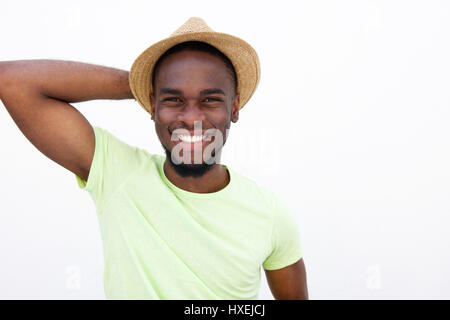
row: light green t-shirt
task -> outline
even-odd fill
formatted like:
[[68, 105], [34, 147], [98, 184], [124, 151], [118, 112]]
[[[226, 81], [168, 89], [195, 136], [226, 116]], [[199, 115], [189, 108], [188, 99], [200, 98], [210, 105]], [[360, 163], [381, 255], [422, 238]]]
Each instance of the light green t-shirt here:
[[178, 188], [167, 179], [162, 168], [166, 156], [153, 154], [123, 142], [104, 129], [93, 126], [95, 134], [95, 151], [87, 183], [75, 174], [79, 187], [90, 194], [95, 204], [103, 242], [104, 264], [104, 285], [107, 299], [199, 299], [203, 300], [224, 299], [257, 299], [260, 285], [261, 267], [268, 270], [279, 269], [292, 264], [302, 258], [298, 227], [294, 217], [289, 210], [270, 189], [258, 186], [255, 182], [239, 174], [225, 165], [230, 175], [230, 182], [225, 188], [213, 193], [194, 193]]

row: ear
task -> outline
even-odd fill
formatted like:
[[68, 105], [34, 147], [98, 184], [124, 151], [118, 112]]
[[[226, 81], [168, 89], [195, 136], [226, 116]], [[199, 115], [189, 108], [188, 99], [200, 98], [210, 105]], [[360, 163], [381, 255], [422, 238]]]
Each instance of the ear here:
[[240, 97], [240, 95], [238, 94], [236, 94], [233, 100], [232, 109], [231, 121], [234, 123], [235, 123], [238, 121], [239, 115]]
[[155, 108], [155, 99], [153, 94], [150, 94], [150, 104], [151, 114], [151, 118], [154, 122]]

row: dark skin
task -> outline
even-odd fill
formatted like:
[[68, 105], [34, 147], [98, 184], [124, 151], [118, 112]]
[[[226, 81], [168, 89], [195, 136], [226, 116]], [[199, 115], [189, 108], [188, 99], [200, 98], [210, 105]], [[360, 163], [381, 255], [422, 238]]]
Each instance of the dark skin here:
[[[235, 92], [230, 76], [224, 71], [225, 65], [220, 59], [207, 53], [192, 51], [183, 51], [169, 56], [162, 62], [156, 75], [154, 93], [150, 96], [152, 119], [155, 123], [156, 132], [162, 144], [171, 151], [177, 142], [171, 140], [171, 132], [177, 128], [184, 128], [193, 133], [194, 129], [194, 121], [202, 121], [202, 130], [213, 128], [220, 130], [224, 139], [231, 122], [237, 122], [239, 114], [239, 96]], [[202, 193], [211, 193], [222, 189], [230, 182], [227, 170], [219, 164], [220, 158], [212, 169], [200, 177], [180, 177], [166, 160], [164, 170], [167, 177], [173, 184], [180, 188], [191, 192]], [[224, 93], [205, 94], [202, 90], [219, 89]], [[176, 90], [179, 93], [164, 93], [165, 89]]]
[[[239, 95], [235, 91], [231, 76], [227, 72], [224, 62], [219, 58], [208, 53], [186, 50], [168, 56], [161, 64], [155, 78], [154, 93], [150, 96], [152, 119], [155, 123], [156, 132], [161, 142], [168, 150], [172, 150], [177, 142], [171, 140], [171, 132], [177, 128], [183, 128], [189, 130], [192, 134], [194, 130], [194, 121], [202, 121], [202, 130], [213, 128], [221, 130], [225, 142], [226, 136], [226, 131], [230, 126], [231, 122], [236, 123], [239, 117]], [[302, 258], [295, 263], [279, 270], [265, 270], [268, 284], [275, 299], [296, 300], [308, 299], [305, 265]], [[229, 176], [227, 170], [220, 164], [220, 156], [216, 162], [202, 177], [182, 177], [175, 171], [167, 160], [164, 164], [164, 171], [168, 179], [175, 185], [180, 188], [191, 192], [204, 193], [216, 192], [224, 188], [229, 182]], [[220, 89], [213, 92], [208, 89]]]

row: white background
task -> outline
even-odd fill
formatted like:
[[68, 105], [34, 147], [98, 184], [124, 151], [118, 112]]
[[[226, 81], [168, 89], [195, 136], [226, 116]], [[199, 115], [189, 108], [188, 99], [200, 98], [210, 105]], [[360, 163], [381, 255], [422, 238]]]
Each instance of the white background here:
[[[447, 232], [450, 222], [450, 1], [241, 1], [1, 1], [0, 5], [0, 60], [37, 59], [41, 58], [82, 61], [129, 70], [135, 58], [149, 45], [168, 36], [191, 16], [201, 16], [214, 30], [239, 36], [250, 43], [259, 53], [262, 70], [260, 85], [252, 99], [241, 111], [239, 122], [233, 125], [221, 161], [263, 185], [272, 187], [295, 213], [300, 229], [311, 299], [450, 299], [450, 237]], [[3, 107], [0, 111], [1, 184], [0, 189], [0, 299], [104, 299], [102, 243], [94, 205], [87, 193], [79, 189], [73, 174], [44, 156], [26, 139]], [[124, 141], [156, 153], [163, 153], [149, 115], [134, 101], [100, 100], [74, 104], [92, 124], [105, 128]], [[272, 299], [262, 270], [261, 299]]]

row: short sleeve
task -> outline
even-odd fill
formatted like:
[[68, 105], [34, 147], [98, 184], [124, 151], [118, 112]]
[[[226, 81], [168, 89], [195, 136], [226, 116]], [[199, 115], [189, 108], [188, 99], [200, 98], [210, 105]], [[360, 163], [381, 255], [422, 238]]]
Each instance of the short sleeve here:
[[130, 145], [117, 138], [112, 134], [106, 130], [97, 126], [93, 126], [95, 137], [95, 150], [87, 182], [75, 174], [76, 180], [80, 189], [87, 191], [93, 199], [98, 211], [101, 211], [103, 207], [108, 200], [120, 186], [139, 166], [142, 161], [140, 154], [140, 149]]
[[263, 263], [263, 268], [266, 270], [274, 270], [283, 268], [296, 262], [302, 258], [303, 254], [300, 242], [299, 228], [294, 216], [288, 207], [277, 197], [275, 198], [274, 213], [274, 218], [271, 237], [272, 249], [270, 254]]

